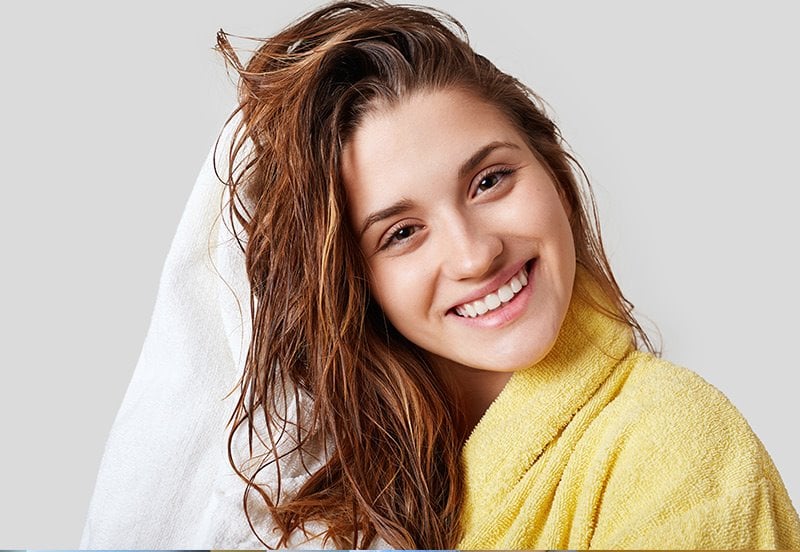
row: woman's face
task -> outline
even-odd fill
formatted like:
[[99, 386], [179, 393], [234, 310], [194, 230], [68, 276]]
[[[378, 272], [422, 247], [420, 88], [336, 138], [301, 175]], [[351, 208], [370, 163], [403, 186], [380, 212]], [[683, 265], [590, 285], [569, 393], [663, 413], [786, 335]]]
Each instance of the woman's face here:
[[494, 107], [460, 90], [415, 93], [398, 104], [369, 114], [343, 149], [343, 171], [350, 221], [368, 262], [371, 291], [389, 321], [409, 340], [430, 353], [435, 363], [504, 372], [517, 371], [541, 360], [554, 344], [570, 301], [575, 269], [575, 251], [565, 208], [552, 180], [513, 125]]

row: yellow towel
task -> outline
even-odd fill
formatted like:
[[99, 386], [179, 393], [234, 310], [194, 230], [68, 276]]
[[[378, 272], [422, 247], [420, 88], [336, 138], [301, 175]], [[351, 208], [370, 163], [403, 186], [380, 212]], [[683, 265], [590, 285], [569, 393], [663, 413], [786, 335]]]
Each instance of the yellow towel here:
[[[800, 522], [772, 460], [739, 412], [722, 394], [693, 373], [633, 349], [628, 328], [604, 316], [574, 296], [555, 347], [542, 362], [514, 375], [480, 421], [465, 445], [462, 457], [466, 480], [463, 549], [719, 548], [800, 548]], [[586, 276], [579, 272], [576, 285], [586, 285]]]

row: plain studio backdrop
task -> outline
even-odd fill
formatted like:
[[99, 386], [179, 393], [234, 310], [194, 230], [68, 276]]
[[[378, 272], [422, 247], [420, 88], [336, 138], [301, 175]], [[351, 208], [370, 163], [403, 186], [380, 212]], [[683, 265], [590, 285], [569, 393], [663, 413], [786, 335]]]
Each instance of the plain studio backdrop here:
[[[2, 383], [0, 387], [0, 433], [3, 437], [0, 514], [0, 548], [77, 547], [105, 441], [139, 354], [154, 303], [161, 267], [196, 175], [233, 104], [235, 91], [213, 46], [217, 28], [239, 35], [268, 36], [318, 4], [311, 2], [30, 2], [5, 6], [2, 38], [2, 132], [3, 188]], [[775, 460], [797, 508], [800, 504], [800, 446], [798, 442], [798, 338], [800, 305], [798, 252], [798, 153], [800, 149], [800, 83], [797, 66], [800, 38], [795, 2], [769, 2], [740, 6], [728, 2], [643, 4], [636, 2], [482, 2], [437, 1], [428, 3], [451, 13], [466, 25], [474, 48], [543, 95], [590, 177], [597, 195], [607, 248], [620, 285], [642, 314], [661, 330], [665, 358], [688, 367], [722, 390], [744, 414]]]

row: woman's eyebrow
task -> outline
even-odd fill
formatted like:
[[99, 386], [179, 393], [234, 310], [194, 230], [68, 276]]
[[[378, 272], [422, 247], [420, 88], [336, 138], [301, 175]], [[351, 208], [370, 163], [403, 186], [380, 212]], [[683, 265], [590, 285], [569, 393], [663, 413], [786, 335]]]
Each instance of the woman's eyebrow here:
[[370, 226], [385, 219], [399, 214], [412, 208], [413, 204], [411, 200], [403, 198], [388, 207], [372, 213], [366, 218], [359, 233], [359, 239], [363, 236]]
[[495, 141], [480, 148], [462, 164], [458, 172], [458, 179], [461, 180], [465, 179], [470, 173], [474, 171], [478, 164], [482, 162], [489, 154], [498, 149], [503, 148], [508, 148], [517, 150], [522, 149], [517, 145], [511, 142]]

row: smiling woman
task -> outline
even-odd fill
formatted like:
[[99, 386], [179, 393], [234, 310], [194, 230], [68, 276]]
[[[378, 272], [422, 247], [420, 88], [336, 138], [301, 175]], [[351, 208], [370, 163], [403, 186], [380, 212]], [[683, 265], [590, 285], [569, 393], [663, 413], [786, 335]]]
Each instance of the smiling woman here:
[[[245, 255], [252, 329], [230, 433], [228, 458], [242, 485], [212, 489], [201, 516], [165, 517], [162, 547], [179, 531], [190, 534], [195, 524], [215, 527], [214, 546], [307, 546], [429, 548], [800, 548], [800, 521], [764, 447], [729, 401], [695, 374], [659, 359], [614, 278], [602, 244], [590, 187], [535, 94], [471, 49], [458, 23], [441, 13], [374, 2], [344, 2], [324, 7], [263, 42], [245, 64], [221, 32], [218, 46], [241, 78], [232, 144], [221, 146], [227, 158], [228, 218]], [[105, 547], [115, 541], [93, 537], [90, 523], [83, 543]]]
[[[501, 111], [465, 90], [449, 89], [419, 92], [368, 118], [357, 128], [342, 154], [342, 172], [352, 227], [362, 229], [358, 238], [369, 270], [370, 291], [390, 324], [411, 342], [429, 353], [432, 369], [471, 397], [463, 406], [470, 414], [469, 426], [474, 425], [513, 373], [541, 360], [554, 344], [570, 301], [575, 269], [575, 250], [567, 213], [571, 208], [561, 196], [553, 180], [511, 121]], [[467, 379], [457, 375], [466, 369], [473, 375]]]

